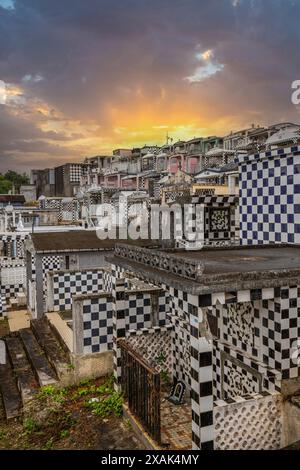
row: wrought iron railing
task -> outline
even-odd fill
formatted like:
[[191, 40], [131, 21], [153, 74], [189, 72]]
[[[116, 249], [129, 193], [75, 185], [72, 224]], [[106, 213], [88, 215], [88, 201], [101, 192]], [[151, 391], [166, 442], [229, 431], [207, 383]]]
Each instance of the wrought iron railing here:
[[121, 369], [122, 367], [121, 384], [122, 390], [129, 409], [140, 422], [144, 428], [155, 441], [159, 444], [161, 443], [161, 424], [160, 401], [160, 376], [159, 372], [148, 364], [143, 357], [136, 352], [129, 343], [124, 340], [119, 340], [118, 345], [121, 350]]

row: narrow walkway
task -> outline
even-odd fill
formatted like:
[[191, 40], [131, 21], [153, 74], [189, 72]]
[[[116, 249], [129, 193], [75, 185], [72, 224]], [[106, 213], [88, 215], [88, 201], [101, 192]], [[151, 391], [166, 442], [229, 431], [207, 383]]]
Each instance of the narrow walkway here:
[[11, 311], [7, 312], [7, 316], [10, 332], [13, 332], [21, 330], [19, 329], [29, 328], [30, 326], [31, 315], [30, 314], [27, 310], [14, 310], [16, 311]]
[[192, 420], [191, 403], [185, 403], [181, 405], [174, 405], [165, 398], [162, 398], [161, 403], [161, 432], [162, 442], [168, 444], [170, 450], [190, 450], [192, 447]]

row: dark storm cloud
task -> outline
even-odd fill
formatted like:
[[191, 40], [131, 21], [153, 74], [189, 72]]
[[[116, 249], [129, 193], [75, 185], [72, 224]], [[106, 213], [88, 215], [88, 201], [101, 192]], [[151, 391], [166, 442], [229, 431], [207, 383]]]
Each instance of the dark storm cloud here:
[[[113, 128], [119, 124], [111, 110], [115, 108], [122, 109], [131, 119], [139, 99], [138, 90], [149, 103], [154, 103], [163, 89], [166, 94], [164, 104], [159, 108], [157, 125], [167, 120], [175, 101], [195, 115], [205, 115], [210, 125], [226, 119], [245, 125], [253, 120], [268, 123], [284, 120], [298, 120], [297, 110], [290, 103], [290, 83], [300, 77], [300, 31], [298, 25], [300, 2], [289, 0], [149, 0], [14, 0], [15, 9], [0, 8], [0, 79], [21, 87], [25, 95], [34, 96], [65, 117], [62, 121], [80, 121], [88, 129], [90, 123], [97, 125], [103, 138], [112, 138]], [[41, 145], [41, 155], [69, 157], [71, 150], [58, 143], [80, 140], [82, 129], [64, 135], [64, 129], [41, 131], [41, 118], [32, 113], [26, 117], [23, 110], [22, 116], [3, 114], [0, 120], [0, 156], [26, 153], [28, 161]], [[195, 55], [208, 50], [213, 51], [213, 59], [217, 65], [221, 64], [219, 72], [203, 81], [197, 81], [201, 60]], [[79, 147], [74, 143], [74, 156], [78, 157]], [[195, 81], [184, 80], [195, 75]], [[52, 116], [52, 122], [60, 119]], [[215, 133], [221, 132], [217, 127]]]

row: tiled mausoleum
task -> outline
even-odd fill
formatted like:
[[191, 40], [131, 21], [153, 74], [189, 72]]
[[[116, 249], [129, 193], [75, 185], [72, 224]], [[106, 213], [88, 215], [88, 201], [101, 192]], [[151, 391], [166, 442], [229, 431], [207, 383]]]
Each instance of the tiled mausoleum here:
[[[111, 261], [119, 268], [115, 271], [120, 279], [117, 283], [121, 293], [124, 286], [121, 270], [134, 272], [139, 278], [144, 279], [164, 289], [169, 295], [169, 322], [173, 325], [172, 374], [179, 380], [184, 381], [191, 393], [193, 446], [200, 449], [221, 448], [280, 448], [283, 444], [282, 394], [287, 395], [300, 389], [299, 366], [291, 357], [299, 334], [298, 306], [299, 267], [299, 247], [281, 247], [206, 249], [199, 252], [169, 252], [169, 264], [157, 265], [156, 253], [151, 254], [151, 250], [126, 247], [119, 245]], [[241, 415], [239, 423], [240, 433], [236, 433], [235, 427], [227, 428], [224, 436], [224, 417], [234, 416], [236, 407]], [[249, 436], [249, 422], [256, 417], [260, 409], [264, 410], [270, 406], [271, 412], [259, 422], [253, 435]], [[117, 337], [125, 336], [124, 320], [116, 318], [115, 330]], [[248, 432], [248, 438], [240, 442], [240, 435]], [[116, 375], [120, 374], [120, 366], [116, 361]], [[201, 273], [195, 268], [201, 266]]]
[[242, 244], [281, 243], [300, 243], [300, 145], [296, 145], [285, 148], [283, 147], [249, 155], [238, 156], [240, 185], [240, 218], [241, 240]]

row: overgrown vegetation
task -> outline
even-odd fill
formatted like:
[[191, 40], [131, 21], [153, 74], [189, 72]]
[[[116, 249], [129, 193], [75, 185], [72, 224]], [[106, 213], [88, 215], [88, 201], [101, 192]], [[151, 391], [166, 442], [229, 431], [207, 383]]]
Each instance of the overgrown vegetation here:
[[155, 358], [156, 362], [161, 368], [160, 376], [163, 383], [163, 384], [168, 385], [172, 382], [171, 381], [169, 373], [166, 369], [162, 367], [166, 365], [167, 358], [164, 352], [160, 352], [160, 354]]
[[160, 373], [161, 378], [162, 382], [166, 385], [170, 385], [171, 381], [170, 376], [167, 370], [162, 370]]
[[[33, 402], [27, 407], [23, 418], [13, 423], [8, 423], [0, 416], [0, 449], [42, 449], [46, 450], [64, 448], [93, 448], [94, 444], [89, 439], [99, 439], [99, 433], [103, 426], [102, 422], [107, 423], [113, 423], [116, 429], [122, 429], [126, 440], [128, 435], [132, 434], [127, 423], [121, 419], [123, 399], [121, 394], [115, 391], [113, 376], [106, 379], [90, 380], [82, 380], [78, 386], [60, 389], [52, 385], [42, 387]], [[115, 430], [113, 435], [118, 434]], [[106, 446], [111, 445], [107, 442]]]
[[85, 396], [91, 393], [95, 395], [91, 398], [88, 398], [85, 402], [85, 406], [90, 409], [91, 409], [93, 413], [102, 417], [106, 417], [113, 414], [119, 418], [122, 414], [122, 407], [123, 401], [122, 394], [114, 390], [114, 381], [112, 376], [103, 384], [97, 387], [89, 384], [85, 384], [85, 388], [78, 389], [78, 393], [82, 396]]

